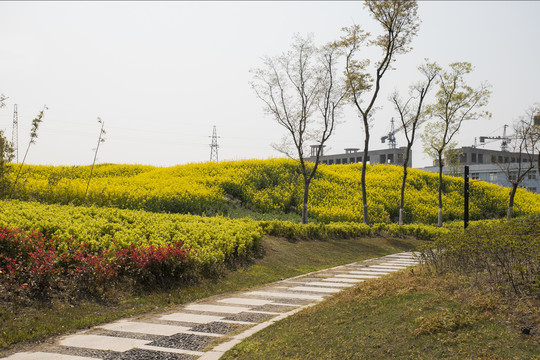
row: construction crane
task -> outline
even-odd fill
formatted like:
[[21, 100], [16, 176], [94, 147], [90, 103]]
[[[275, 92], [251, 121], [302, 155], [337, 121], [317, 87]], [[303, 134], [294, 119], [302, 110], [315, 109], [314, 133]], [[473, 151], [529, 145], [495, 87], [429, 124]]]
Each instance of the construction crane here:
[[401, 126], [396, 129], [394, 123], [395, 123], [394, 118], [391, 118], [391, 126], [390, 130], [387, 135], [381, 137], [381, 143], [385, 143], [386, 140], [388, 140], [388, 144], [390, 149], [395, 149], [397, 145], [395, 134], [403, 128], [403, 126]]
[[503, 134], [502, 136], [480, 136], [479, 141], [480, 143], [485, 144], [485, 140], [500, 140], [501, 142], [501, 151], [505, 151], [504, 152], [508, 151], [508, 147], [510, 142], [511, 142], [511, 138], [507, 135], [506, 130], [508, 126], [509, 125], [504, 125]]

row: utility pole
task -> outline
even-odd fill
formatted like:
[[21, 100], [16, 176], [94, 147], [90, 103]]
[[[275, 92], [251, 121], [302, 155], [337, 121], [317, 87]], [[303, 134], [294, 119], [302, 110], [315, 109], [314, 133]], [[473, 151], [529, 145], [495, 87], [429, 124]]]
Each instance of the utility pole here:
[[12, 145], [15, 152], [16, 160], [17, 164], [18, 162], [18, 113], [17, 104], [14, 104], [13, 126], [12, 133]]
[[218, 162], [218, 150], [219, 146], [217, 142], [218, 137], [217, 134], [216, 126], [214, 124], [213, 129], [212, 141], [210, 145], [211, 149], [210, 157], [210, 161], [213, 161]]
[[470, 196], [469, 189], [469, 166], [464, 166], [464, 226], [465, 230], [468, 227], [469, 223], [469, 194]]

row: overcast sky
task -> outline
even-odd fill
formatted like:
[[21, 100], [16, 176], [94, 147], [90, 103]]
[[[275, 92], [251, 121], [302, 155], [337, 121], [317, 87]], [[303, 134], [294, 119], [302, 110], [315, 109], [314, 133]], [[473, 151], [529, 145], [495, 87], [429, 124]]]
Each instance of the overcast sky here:
[[[276, 55], [288, 50], [294, 34], [314, 34], [316, 43], [322, 44], [339, 38], [341, 28], [356, 23], [375, 35], [381, 32], [360, 2], [316, 1], [284, 2], [2, 2], [0, 8], [0, 93], [10, 97], [0, 111], [0, 126], [11, 140], [14, 103], [19, 105], [19, 152], [23, 153], [28, 143], [31, 121], [44, 105], [48, 106], [36, 144], [31, 147], [26, 163], [64, 165], [91, 164], [99, 132], [98, 116], [104, 120], [107, 134], [98, 156], [98, 162], [147, 164], [164, 166], [209, 160], [212, 126], [218, 127], [220, 160], [279, 157], [270, 144], [278, 142], [285, 132], [266, 114], [250, 87], [250, 69], [262, 66], [261, 56]], [[491, 120], [465, 124], [458, 139], [461, 145], [472, 146], [475, 136], [502, 135], [503, 124], [512, 124], [532, 104], [540, 101], [540, 49], [538, 37], [540, 33], [540, 1], [462, 1], [420, 1], [418, 10], [422, 22], [411, 53], [398, 56], [395, 70], [386, 74], [372, 131], [371, 149], [385, 148], [379, 139], [389, 130], [391, 117], [395, 115], [387, 98], [394, 89], [405, 91], [410, 83], [419, 79], [416, 68], [426, 57], [444, 66], [456, 61], [470, 61], [476, 70], [468, 79], [474, 87], [485, 79], [493, 86], [489, 109], [493, 115]], [[364, 134], [353, 108], [345, 112], [343, 121], [328, 144], [328, 153], [342, 152], [345, 147], [362, 147]], [[418, 143], [413, 150], [413, 167], [431, 164]], [[398, 136], [398, 146], [405, 146], [403, 138]]]

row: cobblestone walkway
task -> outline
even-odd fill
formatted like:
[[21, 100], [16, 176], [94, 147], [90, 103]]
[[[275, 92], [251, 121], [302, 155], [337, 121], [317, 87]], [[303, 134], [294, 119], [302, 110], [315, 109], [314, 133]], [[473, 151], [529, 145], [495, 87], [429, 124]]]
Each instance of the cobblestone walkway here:
[[246, 338], [272, 324], [293, 314], [359, 282], [379, 277], [417, 264], [413, 253], [400, 253], [327, 269], [272, 283], [254, 290], [210, 297], [196, 302], [181, 306], [173, 312], [122, 320], [94, 327], [94, 328], [61, 338], [55, 345], [41, 346], [39, 352], [17, 353], [6, 358], [10, 360], [156, 360], [211, 360], [218, 359], [228, 350]]

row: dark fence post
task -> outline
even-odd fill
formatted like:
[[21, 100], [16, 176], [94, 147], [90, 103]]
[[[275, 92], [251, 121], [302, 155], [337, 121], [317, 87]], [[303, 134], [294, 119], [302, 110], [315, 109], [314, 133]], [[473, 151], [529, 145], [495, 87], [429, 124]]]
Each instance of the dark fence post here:
[[465, 230], [468, 226], [469, 220], [469, 166], [464, 166], [464, 226]]

